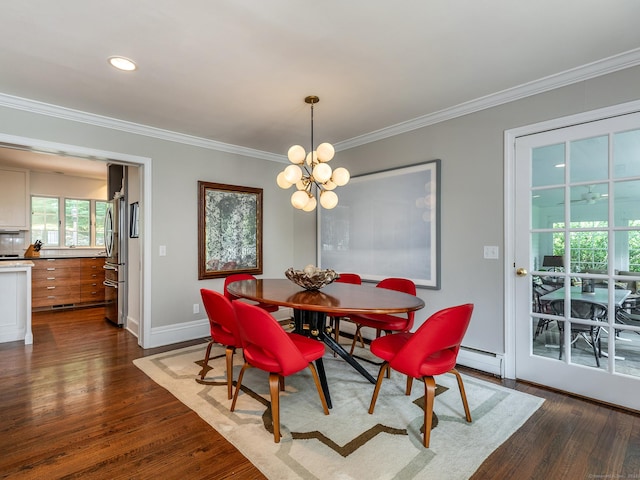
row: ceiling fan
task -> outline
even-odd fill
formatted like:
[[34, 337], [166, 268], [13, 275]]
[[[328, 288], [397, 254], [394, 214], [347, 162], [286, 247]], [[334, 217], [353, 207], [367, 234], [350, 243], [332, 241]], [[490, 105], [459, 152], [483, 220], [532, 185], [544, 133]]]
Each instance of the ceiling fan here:
[[[595, 185], [589, 185], [586, 192], [583, 192], [580, 196], [580, 198], [571, 200], [571, 204], [577, 204], [575, 203], [583, 204], [587, 204], [591, 205], [596, 203], [598, 201], [607, 198], [609, 194], [603, 194], [594, 191]], [[560, 204], [564, 204], [564, 202], [560, 202]]]

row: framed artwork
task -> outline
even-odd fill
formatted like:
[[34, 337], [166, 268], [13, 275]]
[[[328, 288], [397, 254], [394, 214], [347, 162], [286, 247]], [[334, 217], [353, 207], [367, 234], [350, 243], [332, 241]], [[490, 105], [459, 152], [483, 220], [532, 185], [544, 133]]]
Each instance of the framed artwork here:
[[418, 287], [440, 289], [440, 159], [421, 164], [352, 177], [348, 184], [338, 190], [339, 202], [336, 208], [330, 210], [320, 209], [318, 216], [318, 257], [321, 268], [331, 268], [338, 272], [350, 272], [359, 274], [364, 281], [377, 282], [388, 277], [400, 277], [412, 279]]
[[198, 262], [198, 280], [223, 277], [236, 273], [262, 274], [262, 220], [263, 190], [259, 188], [244, 187], [199, 181]]

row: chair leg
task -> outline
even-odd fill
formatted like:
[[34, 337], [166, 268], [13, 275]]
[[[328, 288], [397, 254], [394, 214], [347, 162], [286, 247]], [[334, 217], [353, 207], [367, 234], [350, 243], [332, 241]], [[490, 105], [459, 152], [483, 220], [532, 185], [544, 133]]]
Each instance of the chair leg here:
[[412, 387], [413, 377], [407, 375], [407, 378], [405, 395], [409, 396], [411, 393]]
[[279, 399], [279, 389], [281, 384], [280, 380], [281, 376], [276, 373], [269, 373], [269, 384], [271, 403], [271, 408], [273, 425], [274, 443], [280, 443], [280, 436]]
[[422, 377], [425, 387], [424, 420], [424, 439], [423, 444], [425, 448], [429, 447], [431, 429], [432, 427], [432, 419], [436, 385], [435, 380], [432, 376]]
[[466, 421], [470, 423], [472, 422], [470, 411], [462, 378], [459, 372], [454, 368], [449, 373], [455, 374], [457, 381], [462, 401], [465, 413]]
[[244, 364], [238, 375], [238, 380], [236, 383], [236, 390], [233, 395], [233, 400], [231, 403], [231, 408], [228, 410], [234, 411], [236, 407], [236, 400], [238, 400], [238, 393], [240, 390], [241, 385], [242, 387], [242, 377], [244, 377], [244, 372], [247, 368], [251, 368], [251, 367], [250, 363], [244, 362]]
[[226, 359], [227, 381], [228, 399], [232, 399], [233, 379], [232, 380], [233, 373], [233, 355], [235, 352], [235, 347], [231, 346], [227, 346], [225, 353]]
[[315, 366], [310, 361], [308, 367], [311, 371], [322, 405], [325, 415], [329, 415], [328, 404], [327, 406], [326, 398], [323, 391]]
[[383, 379], [387, 370], [390, 369], [389, 363], [385, 361], [381, 366], [379, 372], [377, 380], [372, 397], [368, 413], [373, 415], [374, 411], [375, 405]]
[[207, 348], [205, 354], [203, 365], [200, 378], [201, 380], [205, 378], [206, 372], [206, 368], [208, 365], [210, 354], [213, 344], [216, 343], [213, 339], [208, 343]]
[[365, 345], [361, 330], [361, 325], [357, 325], [355, 334], [354, 335], [351, 347], [349, 354], [352, 355], [354, 351], [356, 343], [359, 337], [361, 344], [362, 348], [365, 348]]

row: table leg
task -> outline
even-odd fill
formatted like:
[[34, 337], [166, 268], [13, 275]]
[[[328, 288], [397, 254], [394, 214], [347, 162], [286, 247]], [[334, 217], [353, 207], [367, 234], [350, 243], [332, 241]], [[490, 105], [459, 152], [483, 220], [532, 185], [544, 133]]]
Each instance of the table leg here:
[[332, 404], [329, 390], [322, 358], [319, 358], [316, 362], [316, 368], [320, 381], [328, 408], [330, 409], [332, 408]]
[[299, 334], [316, 338], [322, 341], [362, 375], [372, 384], [376, 383], [374, 377], [353, 357], [338, 343], [329, 335], [325, 334], [326, 313], [320, 312], [294, 309], [294, 331]]

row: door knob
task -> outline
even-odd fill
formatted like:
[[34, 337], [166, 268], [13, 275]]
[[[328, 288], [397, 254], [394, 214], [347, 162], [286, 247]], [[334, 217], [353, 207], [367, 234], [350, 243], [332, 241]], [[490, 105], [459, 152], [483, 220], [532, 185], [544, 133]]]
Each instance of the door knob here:
[[516, 275], [522, 277], [526, 276], [528, 272], [527, 271], [525, 268], [518, 268], [516, 271]]

